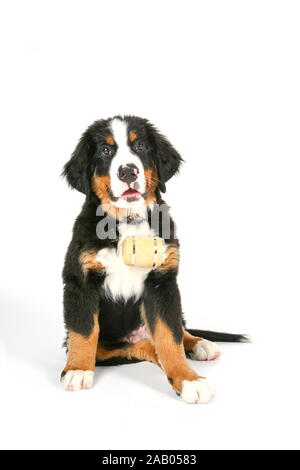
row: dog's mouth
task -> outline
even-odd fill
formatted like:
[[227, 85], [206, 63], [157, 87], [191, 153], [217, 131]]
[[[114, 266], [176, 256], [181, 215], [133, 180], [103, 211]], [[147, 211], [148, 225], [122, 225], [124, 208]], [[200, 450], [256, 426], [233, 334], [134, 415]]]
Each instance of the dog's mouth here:
[[133, 188], [129, 188], [123, 192], [120, 196], [115, 196], [112, 191], [110, 187], [111, 186], [107, 186], [107, 190], [111, 201], [114, 203], [118, 204], [122, 203], [123, 200], [125, 204], [129, 203], [133, 203], [141, 200], [146, 200], [148, 196], [148, 192], [146, 190], [143, 194], [137, 190]]
[[132, 202], [136, 201], [141, 197], [141, 193], [138, 191], [132, 188], [129, 188], [121, 194], [121, 197], [125, 199], [128, 202]]

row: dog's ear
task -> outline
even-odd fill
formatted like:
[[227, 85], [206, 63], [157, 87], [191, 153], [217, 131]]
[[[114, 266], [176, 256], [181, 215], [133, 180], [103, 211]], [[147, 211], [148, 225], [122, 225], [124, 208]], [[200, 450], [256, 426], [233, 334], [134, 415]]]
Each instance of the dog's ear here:
[[152, 133], [154, 141], [155, 149], [155, 158], [157, 166], [159, 183], [158, 186], [161, 192], [166, 192], [166, 188], [165, 183], [174, 175], [179, 172], [180, 166], [183, 161], [184, 161], [180, 155], [168, 140], [167, 138], [158, 132], [152, 125]]
[[73, 188], [87, 195], [89, 194], [90, 188], [91, 171], [92, 171], [90, 162], [91, 144], [86, 131], [82, 136], [69, 161], [65, 165], [62, 174], [62, 176], [66, 177], [68, 184]]

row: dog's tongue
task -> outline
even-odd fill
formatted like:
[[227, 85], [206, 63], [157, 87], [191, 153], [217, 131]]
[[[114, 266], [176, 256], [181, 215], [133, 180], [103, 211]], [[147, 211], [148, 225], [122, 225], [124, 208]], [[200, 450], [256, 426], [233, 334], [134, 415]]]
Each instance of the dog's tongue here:
[[125, 191], [122, 195], [122, 197], [136, 197], [140, 195], [141, 194], [137, 191], [131, 188], [129, 188], [129, 189]]

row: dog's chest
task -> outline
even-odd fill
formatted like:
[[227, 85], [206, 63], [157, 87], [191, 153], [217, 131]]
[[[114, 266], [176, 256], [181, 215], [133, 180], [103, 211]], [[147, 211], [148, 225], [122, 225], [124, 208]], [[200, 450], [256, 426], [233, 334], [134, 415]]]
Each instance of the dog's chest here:
[[127, 236], [142, 235], [154, 235], [147, 221], [144, 221], [139, 224], [119, 224], [120, 241], [119, 241], [117, 249], [113, 248], [105, 248], [99, 251], [97, 255], [97, 260], [105, 267], [106, 273], [106, 277], [104, 283], [104, 287], [107, 295], [114, 299], [122, 299], [127, 300], [132, 297], [136, 297], [136, 300], [140, 298], [144, 289], [144, 282], [152, 268], [143, 268], [125, 265], [122, 258], [122, 242]]

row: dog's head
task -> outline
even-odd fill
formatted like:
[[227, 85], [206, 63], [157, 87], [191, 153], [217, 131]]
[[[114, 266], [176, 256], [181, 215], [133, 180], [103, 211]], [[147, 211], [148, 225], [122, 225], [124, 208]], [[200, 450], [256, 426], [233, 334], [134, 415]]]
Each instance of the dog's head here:
[[82, 136], [70, 160], [66, 163], [63, 173], [70, 185], [74, 188], [88, 196], [93, 191], [103, 203], [111, 205], [117, 208], [135, 208], [150, 203], [155, 200], [157, 191], [166, 192], [165, 184], [179, 169], [182, 159], [179, 154], [167, 139], [156, 130], [154, 126], [145, 119], [131, 116], [117, 117], [110, 119], [97, 121], [88, 128]]

